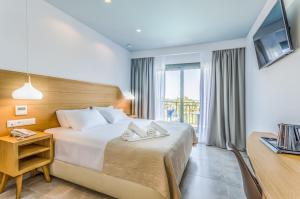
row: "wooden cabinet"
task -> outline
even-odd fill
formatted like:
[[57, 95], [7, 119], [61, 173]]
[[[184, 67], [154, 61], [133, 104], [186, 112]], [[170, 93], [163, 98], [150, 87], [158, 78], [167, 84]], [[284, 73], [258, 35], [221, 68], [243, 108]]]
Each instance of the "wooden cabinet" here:
[[37, 134], [28, 138], [20, 139], [8, 136], [0, 137], [0, 171], [2, 174], [0, 185], [0, 193], [3, 192], [9, 176], [15, 178], [17, 187], [16, 194], [16, 199], [20, 198], [20, 194], [22, 189], [22, 182], [23, 174], [32, 171], [34, 172], [37, 168], [42, 168], [46, 182], [52, 181], [49, 175], [49, 170], [48, 166], [53, 160], [53, 136], [50, 134], [39, 132]]

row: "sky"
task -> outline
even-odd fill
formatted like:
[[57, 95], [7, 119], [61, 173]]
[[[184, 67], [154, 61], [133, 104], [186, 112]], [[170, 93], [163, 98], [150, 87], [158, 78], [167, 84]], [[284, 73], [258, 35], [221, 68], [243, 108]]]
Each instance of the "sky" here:
[[[184, 96], [190, 98], [190, 99], [199, 100], [200, 94], [200, 69], [187, 69], [189, 70], [184, 70]], [[180, 97], [180, 72], [179, 70], [177, 71], [166, 71], [165, 84], [165, 89], [166, 87], [165, 94], [165, 98], [168, 99], [176, 99]]]

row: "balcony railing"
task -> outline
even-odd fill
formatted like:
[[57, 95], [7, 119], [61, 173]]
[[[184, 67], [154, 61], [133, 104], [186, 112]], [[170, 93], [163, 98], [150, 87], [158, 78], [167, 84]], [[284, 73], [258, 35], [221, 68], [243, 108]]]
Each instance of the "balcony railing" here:
[[[191, 126], [197, 127], [198, 123], [200, 107], [200, 101], [196, 100], [189, 100], [183, 102], [183, 121], [187, 123], [193, 125]], [[163, 101], [164, 113], [164, 119], [168, 121], [180, 121], [180, 113], [181, 105], [180, 101], [176, 100], [165, 100]]]

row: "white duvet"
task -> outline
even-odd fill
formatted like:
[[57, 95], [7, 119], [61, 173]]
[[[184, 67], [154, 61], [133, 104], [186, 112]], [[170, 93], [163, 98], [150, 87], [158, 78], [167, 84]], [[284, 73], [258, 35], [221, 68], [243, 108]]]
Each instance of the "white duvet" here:
[[[127, 128], [132, 119], [126, 119], [114, 124], [108, 124], [95, 127], [85, 130], [81, 131], [77, 131], [72, 129], [59, 127], [46, 130], [45, 132], [53, 134], [55, 143], [55, 154], [54, 159], [66, 162], [72, 164], [100, 171], [102, 170], [104, 158], [104, 154], [106, 145], [109, 141], [122, 135], [122, 134]], [[146, 120], [135, 119], [134, 122], [141, 127], [146, 127], [152, 121]]]

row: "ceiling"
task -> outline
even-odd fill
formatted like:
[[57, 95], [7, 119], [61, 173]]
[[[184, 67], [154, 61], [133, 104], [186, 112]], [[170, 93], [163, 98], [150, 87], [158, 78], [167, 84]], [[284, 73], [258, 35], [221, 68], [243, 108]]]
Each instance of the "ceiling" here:
[[[245, 37], [265, 4], [267, 0], [112, 0], [111, 4], [104, 3], [104, 0], [46, 0], [51, 4], [72, 16], [122, 46], [126, 48], [128, 44], [132, 44], [130, 51], [146, 50], [167, 47], [194, 44], [221, 41]], [[140, 33], [136, 32], [136, 29], [142, 29]]]

